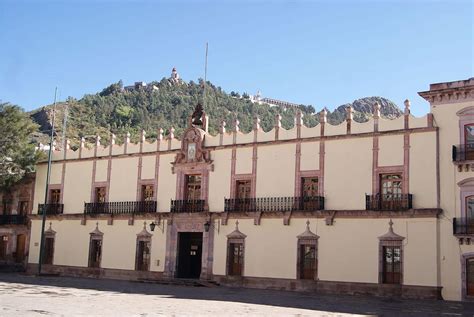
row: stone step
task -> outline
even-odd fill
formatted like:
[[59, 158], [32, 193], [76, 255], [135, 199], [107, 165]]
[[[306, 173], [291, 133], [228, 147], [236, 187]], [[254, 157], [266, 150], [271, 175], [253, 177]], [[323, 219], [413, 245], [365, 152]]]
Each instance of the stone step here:
[[157, 284], [172, 285], [184, 286], [201, 287], [218, 287], [219, 285], [217, 282], [209, 280], [190, 279], [186, 279], [177, 278], [173, 279], [139, 279], [138, 282], [143, 283]]

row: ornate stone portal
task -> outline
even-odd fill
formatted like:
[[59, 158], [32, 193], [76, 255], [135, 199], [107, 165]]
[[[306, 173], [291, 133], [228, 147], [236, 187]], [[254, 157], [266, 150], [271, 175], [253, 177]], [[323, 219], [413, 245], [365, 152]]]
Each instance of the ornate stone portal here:
[[180, 151], [176, 155], [175, 159], [172, 163], [172, 171], [176, 174], [177, 180], [176, 200], [186, 200], [186, 177], [192, 175], [197, 175], [201, 177], [201, 195], [200, 199], [204, 201], [204, 212], [193, 213], [183, 212], [172, 214], [168, 221], [167, 234], [165, 268], [164, 276], [171, 278], [178, 277], [178, 266], [179, 262], [180, 246], [179, 238], [181, 233], [202, 233], [201, 260], [201, 270], [200, 279], [210, 279], [212, 275], [213, 254], [214, 226], [206, 233], [204, 225], [207, 221], [212, 220], [207, 203], [208, 195], [209, 172], [213, 170], [213, 161], [210, 155], [210, 151], [205, 149], [204, 144], [206, 132], [207, 120], [207, 116], [199, 103], [189, 119], [189, 125], [183, 134]]

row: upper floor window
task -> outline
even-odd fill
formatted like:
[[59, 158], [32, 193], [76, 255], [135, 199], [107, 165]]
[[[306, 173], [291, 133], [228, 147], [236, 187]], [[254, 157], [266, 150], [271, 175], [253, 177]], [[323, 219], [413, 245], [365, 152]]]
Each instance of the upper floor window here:
[[18, 214], [22, 215], [26, 215], [28, 213], [28, 209], [29, 203], [28, 201], [20, 201], [18, 207]]
[[249, 180], [238, 180], [236, 184], [236, 198], [239, 199], [244, 199], [251, 198], [251, 181]]
[[50, 204], [59, 204], [60, 202], [61, 194], [61, 190], [59, 189], [51, 189], [50, 192], [50, 196], [49, 200]]
[[106, 187], [96, 187], [95, 190], [95, 203], [105, 203], [106, 201]]
[[141, 191], [142, 195], [141, 200], [144, 201], [153, 201], [154, 199], [154, 186], [152, 185], [142, 185], [142, 189]]
[[382, 200], [390, 200], [399, 199], [402, 193], [402, 178], [401, 174], [382, 174], [380, 177], [380, 193], [382, 197]]
[[316, 177], [303, 177], [302, 180], [302, 187], [301, 185], [302, 191], [302, 197], [313, 197], [318, 196], [318, 178]]
[[466, 199], [466, 218], [474, 220], [474, 196], [467, 196]]
[[465, 155], [465, 159], [468, 160], [474, 160], [474, 124], [468, 124], [464, 125], [464, 135]]
[[201, 176], [199, 175], [186, 175], [186, 186], [185, 199], [188, 200], [200, 200], [201, 198]]

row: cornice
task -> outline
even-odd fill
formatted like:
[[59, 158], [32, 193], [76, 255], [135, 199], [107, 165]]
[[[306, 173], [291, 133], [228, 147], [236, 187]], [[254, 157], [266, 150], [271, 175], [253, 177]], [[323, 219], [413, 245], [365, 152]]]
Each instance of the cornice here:
[[432, 105], [445, 104], [456, 103], [474, 100], [474, 85], [468, 85], [470, 86], [456, 87], [448, 87], [439, 89], [420, 92], [418, 94]]

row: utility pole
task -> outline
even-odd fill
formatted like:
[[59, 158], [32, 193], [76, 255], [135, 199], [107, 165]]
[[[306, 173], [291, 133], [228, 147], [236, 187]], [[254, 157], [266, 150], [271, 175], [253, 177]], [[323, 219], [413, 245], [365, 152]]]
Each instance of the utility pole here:
[[42, 263], [43, 259], [44, 247], [44, 235], [46, 219], [46, 214], [48, 209], [47, 207], [48, 199], [49, 185], [51, 166], [53, 145], [55, 120], [56, 107], [57, 87], [55, 89], [55, 94], [54, 99], [52, 121], [50, 135], [50, 144], [48, 156], [48, 160], [46, 180], [45, 193], [44, 203], [42, 211], [42, 222], [40, 244], [40, 248], [38, 264], [38, 275], [41, 275]]

